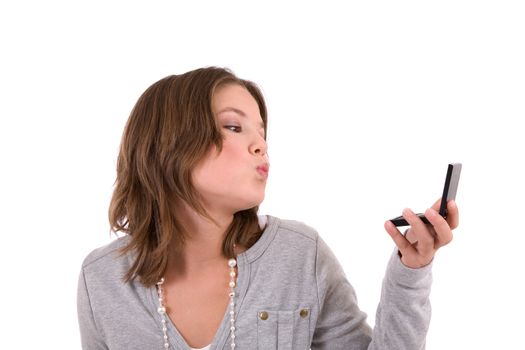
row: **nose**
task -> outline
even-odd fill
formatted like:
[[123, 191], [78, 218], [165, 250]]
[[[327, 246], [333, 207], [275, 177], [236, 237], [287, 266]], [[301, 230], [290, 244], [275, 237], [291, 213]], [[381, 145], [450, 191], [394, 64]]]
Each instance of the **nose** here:
[[250, 151], [253, 155], [266, 156], [267, 156], [267, 145], [266, 141], [262, 136], [258, 136], [256, 140], [254, 142], [250, 147]]

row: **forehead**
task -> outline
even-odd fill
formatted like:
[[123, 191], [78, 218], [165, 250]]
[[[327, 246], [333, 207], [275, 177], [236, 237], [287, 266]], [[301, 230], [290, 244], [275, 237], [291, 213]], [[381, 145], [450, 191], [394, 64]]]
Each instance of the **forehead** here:
[[243, 114], [248, 117], [258, 120], [258, 121], [262, 119], [260, 113], [259, 106], [254, 98], [247, 89], [237, 84], [226, 84], [228, 85], [219, 86], [216, 90], [212, 98], [212, 108], [215, 115], [219, 115], [228, 112], [235, 112], [238, 114]]

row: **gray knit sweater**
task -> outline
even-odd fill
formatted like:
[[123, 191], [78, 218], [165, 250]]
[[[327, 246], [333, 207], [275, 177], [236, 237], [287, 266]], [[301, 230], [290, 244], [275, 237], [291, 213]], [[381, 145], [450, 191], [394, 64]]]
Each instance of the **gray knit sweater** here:
[[[382, 349], [417, 350], [424, 349], [430, 316], [431, 265], [418, 269], [406, 268], [395, 252], [390, 260], [383, 283], [380, 303], [377, 310], [376, 324], [373, 330], [366, 324], [366, 315], [358, 307], [355, 293], [333, 253], [315, 230], [299, 222], [269, 217], [263, 234], [257, 243], [238, 257], [238, 278], [236, 290], [236, 350], [266, 349]], [[78, 286], [78, 315], [83, 349], [159, 350], [164, 348], [162, 325], [157, 311], [158, 301], [155, 287], [146, 288], [137, 280], [124, 284], [121, 279], [132, 263], [132, 256], [117, 257], [117, 250], [129, 241], [126, 235], [90, 253], [83, 263]], [[211, 350], [230, 348], [229, 331], [229, 309], [226, 312], [211, 345]], [[168, 321], [168, 337], [171, 349], [190, 349], [173, 324]]]

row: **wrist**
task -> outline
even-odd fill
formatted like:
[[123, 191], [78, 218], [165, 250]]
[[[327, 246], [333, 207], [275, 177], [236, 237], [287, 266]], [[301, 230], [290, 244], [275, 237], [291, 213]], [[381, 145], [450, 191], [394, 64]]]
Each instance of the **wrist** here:
[[407, 258], [407, 257], [402, 255], [402, 254], [399, 250], [398, 253], [401, 263], [406, 267], [412, 269], [418, 269], [423, 268], [431, 264], [433, 260], [433, 257], [425, 259], [418, 258], [420, 259]]

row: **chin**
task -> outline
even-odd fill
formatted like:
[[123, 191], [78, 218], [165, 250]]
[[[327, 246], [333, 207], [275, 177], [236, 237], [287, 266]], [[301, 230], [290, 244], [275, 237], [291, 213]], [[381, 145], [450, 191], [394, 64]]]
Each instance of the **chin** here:
[[264, 192], [262, 195], [255, 198], [250, 198], [250, 200], [246, 200], [240, 207], [243, 207], [239, 210], [245, 210], [259, 206], [263, 201], [264, 199]]

